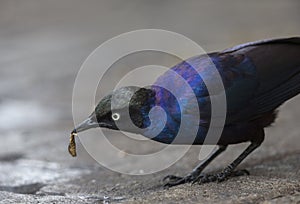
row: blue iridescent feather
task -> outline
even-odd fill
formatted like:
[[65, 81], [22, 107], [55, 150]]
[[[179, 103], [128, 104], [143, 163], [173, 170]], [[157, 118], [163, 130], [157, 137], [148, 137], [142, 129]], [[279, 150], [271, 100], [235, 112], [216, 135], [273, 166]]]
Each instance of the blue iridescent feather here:
[[[189, 128], [197, 127], [198, 131], [196, 141], [200, 142], [204, 140], [210, 120], [210, 100], [207, 87], [204, 81], [215, 81], [216, 68], [222, 79], [227, 97], [227, 106], [229, 113], [233, 113], [238, 112], [243, 105], [252, 97], [251, 94], [258, 84], [255, 67], [251, 61], [243, 55], [222, 57], [224, 56], [216, 54], [212, 54], [208, 56], [197, 56], [189, 59], [178, 64], [169, 70], [157, 79], [152, 88], [156, 93], [156, 98], [155, 105], [163, 108], [167, 114], [167, 123], [161, 133], [153, 139], [170, 144], [175, 137], [180, 126], [181, 118], [181, 108], [183, 113], [189, 113], [184, 116], [187, 123], [185, 132], [189, 134]], [[192, 123], [196, 121], [198, 116], [190, 113], [200, 112], [201, 118], [200, 123]], [[196, 104], [192, 104], [189, 100], [194, 97], [198, 100]], [[144, 134], [151, 136], [151, 130]], [[164, 124], [155, 124], [155, 126], [161, 126]], [[163, 122], [158, 120], [156, 123]]]

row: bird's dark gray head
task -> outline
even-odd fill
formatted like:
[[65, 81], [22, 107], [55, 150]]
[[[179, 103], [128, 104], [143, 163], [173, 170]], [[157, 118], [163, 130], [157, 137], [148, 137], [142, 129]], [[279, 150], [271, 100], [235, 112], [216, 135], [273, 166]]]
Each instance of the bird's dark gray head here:
[[[114, 91], [110, 94], [106, 96], [100, 101], [96, 107], [94, 112], [84, 121], [77, 126], [73, 131], [73, 133], [77, 133], [91, 128], [100, 127], [112, 129], [117, 130], [121, 129], [121, 130], [130, 132], [139, 133], [137, 129], [143, 129], [150, 125], [150, 121], [148, 117], [148, 114], [152, 106], [154, 106], [155, 100], [155, 91], [148, 88], [142, 88], [134, 86], [129, 86], [120, 88]], [[132, 127], [132, 122], [135, 127]]]

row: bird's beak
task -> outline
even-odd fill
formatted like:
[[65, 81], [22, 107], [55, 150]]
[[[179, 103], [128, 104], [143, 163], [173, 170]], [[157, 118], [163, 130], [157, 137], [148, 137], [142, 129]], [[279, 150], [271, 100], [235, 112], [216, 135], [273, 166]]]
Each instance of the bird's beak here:
[[82, 122], [83, 123], [78, 124], [72, 132], [73, 133], [77, 133], [87, 130], [87, 129], [99, 127], [99, 125], [95, 116], [94, 115], [93, 113], [92, 115]]

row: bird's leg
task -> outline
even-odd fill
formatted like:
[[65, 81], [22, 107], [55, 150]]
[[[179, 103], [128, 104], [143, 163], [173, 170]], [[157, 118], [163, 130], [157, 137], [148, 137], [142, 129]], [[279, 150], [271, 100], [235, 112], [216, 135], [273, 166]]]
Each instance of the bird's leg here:
[[173, 176], [175, 175], [170, 175], [166, 176], [163, 180], [165, 182], [164, 187], [170, 187], [178, 185], [185, 183], [193, 182], [196, 178], [197, 179], [205, 167], [212, 161], [220, 154], [224, 151], [226, 150], [227, 146], [219, 146], [219, 148], [206, 160], [205, 160], [196, 166], [191, 173], [183, 177]]
[[210, 175], [199, 175], [198, 178], [193, 181], [193, 183], [196, 183], [197, 182], [201, 184], [202, 183], [214, 182], [215, 181], [219, 182], [223, 181], [232, 176], [238, 176], [242, 175], [249, 174], [249, 172], [245, 170], [235, 171], [234, 170], [248, 155], [261, 145], [261, 144], [264, 139], [264, 134], [262, 131], [263, 135], [262, 133], [259, 137], [257, 137], [255, 141], [251, 141], [251, 143], [242, 154], [229, 165], [221, 172], [216, 174]]

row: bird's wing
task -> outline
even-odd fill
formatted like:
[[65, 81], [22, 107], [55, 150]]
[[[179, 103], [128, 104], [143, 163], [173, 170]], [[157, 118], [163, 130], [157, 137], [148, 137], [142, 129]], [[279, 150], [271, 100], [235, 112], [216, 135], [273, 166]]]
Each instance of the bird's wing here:
[[[219, 83], [216, 79], [215, 67], [222, 78], [227, 101], [227, 113], [226, 124], [244, 122], [256, 117], [265, 112], [273, 110], [285, 101], [299, 92], [299, 84], [300, 54], [300, 38], [292, 38], [267, 40], [244, 44], [226, 50], [222, 52], [193, 57], [175, 66], [158, 78], [156, 83], [170, 86], [175, 93], [184, 110], [181, 110], [192, 118], [199, 105], [201, 120], [200, 125], [208, 124], [210, 120], [211, 110], [211, 97], [217, 98], [222, 94], [214, 93], [209, 95], [207, 86], [213, 87]], [[168, 101], [167, 93], [161, 92], [159, 99], [163, 105], [171, 112], [176, 109], [178, 114], [178, 108], [170, 107], [172, 102]], [[197, 97], [198, 105], [191, 99]], [[186, 84], [194, 91], [189, 91]], [[173, 76], [175, 72], [178, 76]], [[209, 82], [208, 86], [204, 82]]]
[[[155, 83], [156, 85], [168, 87], [170, 91], [176, 98], [181, 107], [179, 109], [178, 105], [173, 106], [174, 102], [169, 100], [171, 99], [169, 91], [162, 90], [157, 94], [158, 104], [164, 108], [167, 112], [172, 113], [171, 115], [175, 120], [179, 120], [181, 110], [185, 117], [190, 119], [188, 125], [192, 126], [199, 125], [193, 122], [197, 120], [198, 114], [200, 111], [200, 125], [206, 126], [209, 124], [211, 115], [211, 98], [214, 97], [216, 102], [222, 103], [220, 102], [226, 103], [224, 100], [217, 100], [224, 98], [224, 91], [226, 92], [227, 98], [227, 115], [232, 115], [236, 113], [249, 103], [250, 100], [258, 85], [255, 68], [251, 62], [243, 54], [235, 55], [230, 54], [222, 55], [217, 53], [213, 53], [208, 55], [196, 56], [178, 64], [159, 77]], [[219, 88], [224, 85], [224, 90]], [[219, 76], [221, 80], [215, 80]]]
[[261, 41], [242, 45], [226, 50], [222, 52], [224, 55], [229, 54], [237, 55], [241, 54], [249, 58], [255, 67], [257, 74], [257, 78], [259, 85], [255, 91], [253, 98], [250, 100], [249, 105], [232, 118], [232, 120], [247, 120], [259, 117], [263, 114], [275, 109], [287, 100], [297, 95], [300, 91], [300, 37], [292, 37], [294, 38], [289, 38], [269, 40]]

